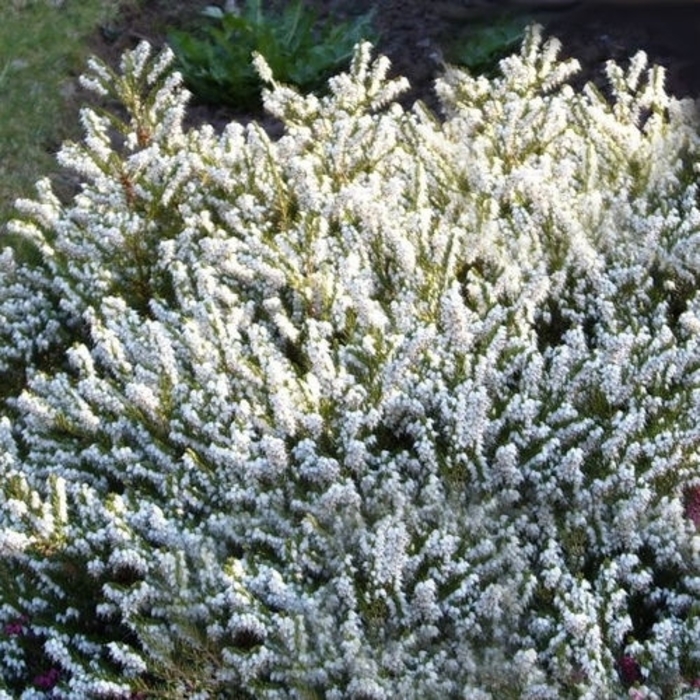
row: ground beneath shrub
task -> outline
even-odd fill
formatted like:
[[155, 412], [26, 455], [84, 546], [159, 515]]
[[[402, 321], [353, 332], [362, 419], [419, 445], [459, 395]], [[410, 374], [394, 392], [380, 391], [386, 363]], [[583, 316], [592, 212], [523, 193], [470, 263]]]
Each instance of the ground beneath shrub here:
[[[544, 25], [547, 33], [559, 37], [563, 43], [563, 55], [577, 57], [584, 67], [576, 83], [592, 80], [600, 86], [605, 86], [603, 63], [611, 58], [623, 63], [639, 49], [645, 49], [651, 61], [667, 67], [667, 89], [673, 94], [680, 96], [700, 96], [700, 3], [673, 4], [668, 2], [604, 4], [582, 1], [564, 9], [547, 9], [519, 6], [518, 11], [529, 12]], [[409, 78], [413, 87], [405, 102], [419, 98], [435, 106], [432, 84], [439, 71], [443, 47], [464, 33], [475, 19], [487, 16], [495, 10], [481, 7], [483, 0], [305, 0], [324, 17], [341, 19], [373, 9], [381, 36], [377, 49], [391, 58], [396, 72]], [[160, 47], [166, 40], [168, 28], [174, 26], [190, 26], [204, 7], [214, 3], [210, 0], [144, 0], [129, 5], [111, 25], [103, 27], [91, 40], [92, 50], [113, 65], [124, 50], [145, 39]], [[209, 122], [219, 127], [232, 119], [247, 120], [261, 118], [259, 114], [226, 109], [212, 105], [193, 105], [191, 117], [194, 123]], [[509, 2], [504, 0], [485, 4], [500, 11]]]

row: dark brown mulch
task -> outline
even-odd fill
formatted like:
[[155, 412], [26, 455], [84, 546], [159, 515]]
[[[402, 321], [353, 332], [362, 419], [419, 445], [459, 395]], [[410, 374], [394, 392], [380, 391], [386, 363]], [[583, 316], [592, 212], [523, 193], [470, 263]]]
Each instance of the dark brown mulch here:
[[600, 80], [602, 66], [608, 58], [624, 63], [638, 49], [646, 50], [651, 62], [667, 67], [667, 91], [679, 97], [697, 97], [700, 93], [700, 3], [649, 2], [633, 4], [611, 4], [581, 3], [580, 7], [552, 20], [549, 30], [562, 39], [566, 51], [577, 57], [584, 66], [584, 77]]
[[[603, 64], [611, 58], [623, 63], [639, 49], [644, 49], [652, 62], [666, 66], [668, 91], [678, 96], [700, 95], [700, 3], [677, 4], [666, 2], [608, 4], [583, 1], [565, 10], [545, 10], [520, 7], [521, 11], [531, 12], [545, 27], [547, 33], [559, 37], [563, 43], [563, 55], [578, 57], [583, 67], [577, 84], [592, 80], [604, 86]], [[376, 21], [380, 34], [377, 50], [389, 56], [396, 72], [409, 78], [413, 88], [406, 101], [422, 98], [434, 107], [432, 84], [439, 71], [442, 45], [460, 35], [474, 16], [468, 9], [469, 0], [305, 0], [325, 18], [345, 18], [374, 8]], [[114, 64], [124, 50], [145, 38], [158, 47], [163, 44], [169, 27], [176, 25], [187, 26], [212, 0], [143, 0], [132, 4], [109, 27], [105, 27], [92, 38], [92, 51]], [[195, 123], [207, 121], [219, 126], [233, 119], [250, 120], [261, 115], [208, 105], [193, 105], [191, 118]], [[507, 0], [490, 4], [499, 9], [508, 4]]]

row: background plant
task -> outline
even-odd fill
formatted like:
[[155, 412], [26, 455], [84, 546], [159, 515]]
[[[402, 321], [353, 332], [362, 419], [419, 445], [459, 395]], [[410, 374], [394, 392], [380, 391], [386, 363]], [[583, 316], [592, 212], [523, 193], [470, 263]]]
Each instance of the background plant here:
[[527, 26], [532, 20], [527, 13], [520, 12], [516, 13], [506, 11], [494, 16], [470, 22], [468, 26], [459, 32], [457, 37], [450, 40], [445, 47], [445, 57], [447, 61], [467, 68], [475, 74], [485, 74], [493, 78], [497, 72], [498, 62], [518, 49], [522, 43]]
[[38, 252], [31, 265], [3, 255], [0, 313], [7, 319], [0, 354], [2, 378], [23, 372], [27, 383], [8, 395], [0, 428], [2, 484], [0, 563], [14, 575], [1, 577], [0, 679], [8, 691], [33, 685], [30, 657], [40, 647], [55, 692], [71, 697], [126, 697], [141, 691], [175, 697], [247, 694], [256, 697], [628, 697], [693, 696], [699, 668], [697, 489], [700, 328], [697, 189], [698, 119], [693, 104], [668, 98], [661, 73], [638, 54], [627, 69], [607, 67], [616, 101], [610, 105], [591, 87], [578, 94], [564, 84], [577, 66], [557, 61], [557, 45], [531, 30], [520, 53], [501, 62], [502, 74], [492, 81], [450, 68], [437, 85], [446, 118], [442, 123], [420, 104], [408, 113], [394, 102], [406, 83], [387, 80], [388, 62], [359, 45], [348, 72], [330, 80], [328, 96], [304, 96], [278, 83], [258, 56], [267, 109], [285, 123], [285, 135], [273, 142], [258, 125], [182, 130], [186, 98], [168, 53], [153, 58], [145, 44], [125, 56], [120, 75], [95, 62], [85, 82], [105, 97], [125, 102], [126, 118], [84, 111], [85, 141], [66, 145], [60, 158], [85, 181], [80, 195], [63, 205], [43, 181], [36, 201], [22, 200], [14, 227]]
[[346, 22], [319, 22], [316, 13], [301, 0], [280, 4], [265, 12], [262, 0], [246, 0], [240, 10], [225, 11], [213, 6], [207, 10], [200, 26], [192, 31], [173, 31], [170, 36], [170, 43], [174, 50], [188, 86], [198, 98], [204, 101], [241, 107], [259, 106], [262, 84], [251, 63], [254, 51], [264, 56], [280, 81], [293, 84], [304, 91], [320, 89], [332, 73], [348, 65], [355, 44], [362, 40], [372, 40], [377, 37], [371, 23], [371, 15], [360, 16]]

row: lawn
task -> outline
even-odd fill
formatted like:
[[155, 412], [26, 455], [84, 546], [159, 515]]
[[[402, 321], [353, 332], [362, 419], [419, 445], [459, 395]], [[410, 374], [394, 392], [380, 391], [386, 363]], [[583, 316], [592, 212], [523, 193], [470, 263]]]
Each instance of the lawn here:
[[11, 215], [14, 199], [33, 193], [33, 183], [40, 177], [50, 174], [64, 190], [70, 184], [62, 181], [54, 155], [64, 139], [80, 137], [81, 129], [76, 115], [81, 98], [76, 78], [83, 70], [90, 51], [89, 38], [126, 3], [97, 0], [68, 1], [59, 3], [46, 0], [10, 0], [9, 7], [4, 5], [0, 25], [0, 224], [4, 229], [4, 224]]

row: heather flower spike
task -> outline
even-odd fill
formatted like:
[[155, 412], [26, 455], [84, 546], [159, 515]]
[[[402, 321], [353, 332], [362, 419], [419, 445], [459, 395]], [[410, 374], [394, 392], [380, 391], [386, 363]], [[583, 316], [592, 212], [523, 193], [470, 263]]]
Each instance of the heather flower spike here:
[[84, 142], [65, 145], [60, 158], [84, 183], [72, 201], [62, 203], [43, 180], [35, 200], [21, 200], [11, 229], [32, 246], [33, 259], [20, 262], [9, 248], [0, 254], [0, 626], [0, 693], [10, 697], [186, 697], [461, 698], [694, 698], [700, 646], [698, 524], [700, 377], [700, 212], [696, 179], [700, 126], [694, 106], [664, 94], [663, 75], [640, 55], [608, 70], [616, 98], [612, 104], [590, 85], [578, 92], [566, 83], [577, 64], [557, 59], [559, 45], [532, 28], [520, 53], [501, 62], [502, 74], [488, 81], [450, 66], [436, 83], [442, 114], [395, 103], [406, 82], [388, 78], [388, 62], [358, 45], [350, 70], [330, 80], [328, 94], [308, 97], [276, 82], [261, 57], [255, 63], [269, 84], [264, 104], [285, 126], [277, 140], [259, 126], [183, 129], [186, 93], [167, 53], [155, 57], [146, 44], [125, 55], [120, 74], [92, 61], [85, 84], [126, 106], [120, 116], [84, 111]]

